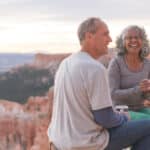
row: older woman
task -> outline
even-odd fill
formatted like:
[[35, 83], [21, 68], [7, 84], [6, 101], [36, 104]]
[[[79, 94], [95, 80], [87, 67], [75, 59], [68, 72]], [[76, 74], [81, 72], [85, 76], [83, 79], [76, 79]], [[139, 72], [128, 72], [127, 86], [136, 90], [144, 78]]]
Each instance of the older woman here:
[[115, 105], [128, 105], [130, 110], [133, 110], [129, 112], [132, 120], [133, 119], [150, 118], [150, 109], [148, 108], [150, 105], [150, 100], [148, 100], [148, 96], [150, 91], [150, 62], [146, 57], [149, 53], [149, 49], [150, 49], [148, 41], [147, 36], [144, 29], [138, 26], [134, 25], [126, 28], [123, 31], [116, 41], [116, 45], [118, 50], [118, 56], [113, 59], [110, 63], [109, 68], [108, 66], [109, 73], [109, 77], [110, 85], [112, 100], [113, 100]]

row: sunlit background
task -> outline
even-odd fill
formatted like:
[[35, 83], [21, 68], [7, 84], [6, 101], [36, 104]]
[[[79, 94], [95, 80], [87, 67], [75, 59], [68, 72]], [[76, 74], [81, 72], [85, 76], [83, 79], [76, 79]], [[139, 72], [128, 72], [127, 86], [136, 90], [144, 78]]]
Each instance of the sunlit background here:
[[68, 0], [19, 0], [0, 0], [0, 52], [27, 53], [35, 53], [39, 52], [48, 53], [63, 53], [74, 52], [79, 50], [79, 45], [77, 35], [76, 33], [78, 26], [85, 18], [93, 16], [100, 17], [107, 23], [110, 30], [110, 34], [113, 40], [113, 41], [110, 45], [111, 48], [115, 45], [114, 43], [117, 36], [125, 26], [133, 24], [136, 24], [144, 27], [149, 37], [150, 37], [150, 11], [149, 7], [150, 3], [148, 0], [144, 0], [140, 1], [136, 0], [128, 0], [124, 1], [116, 0], [81, 0], [83, 1], [78, 0], [74, 1]]

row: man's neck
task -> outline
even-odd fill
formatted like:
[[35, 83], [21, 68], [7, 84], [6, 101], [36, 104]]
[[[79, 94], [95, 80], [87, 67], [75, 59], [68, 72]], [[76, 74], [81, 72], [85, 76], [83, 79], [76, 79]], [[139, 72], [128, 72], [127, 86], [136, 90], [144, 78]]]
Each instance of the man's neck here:
[[100, 57], [98, 56], [94, 53], [94, 50], [88, 47], [81, 47], [81, 51], [88, 53], [93, 59], [96, 59]]

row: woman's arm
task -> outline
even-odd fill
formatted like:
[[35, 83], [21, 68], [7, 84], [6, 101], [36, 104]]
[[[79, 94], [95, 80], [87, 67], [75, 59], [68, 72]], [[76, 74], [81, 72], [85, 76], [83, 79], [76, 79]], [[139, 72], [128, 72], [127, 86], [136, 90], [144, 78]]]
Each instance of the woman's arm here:
[[142, 97], [142, 93], [139, 86], [131, 87], [133, 88], [124, 89], [120, 89], [121, 75], [120, 71], [121, 67], [115, 58], [114, 60], [112, 60], [108, 68], [109, 77], [109, 81], [111, 94], [112, 100], [115, 102], [113, 103], [120, 104], [125, 104], [130, 106], [131, 105], [141, 104]]

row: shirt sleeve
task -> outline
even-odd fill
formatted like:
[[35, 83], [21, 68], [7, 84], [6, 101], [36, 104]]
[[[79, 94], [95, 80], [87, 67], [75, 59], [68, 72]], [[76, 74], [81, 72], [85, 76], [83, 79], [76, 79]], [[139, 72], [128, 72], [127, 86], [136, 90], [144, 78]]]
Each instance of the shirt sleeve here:
[[112, 107], [107, 107], [109, 108], [106, 108], [98, 110], [94, 110], [93, 112], [94, 118], [96, 122], [97, 123], [106, 128], [111, 128], [119, 126], [128, 121], [127, 115], [126, 117], [124, 114], [121, 114], [114, 112]]
[[90, 109], [95, 110], [105, 108], [111, 106], [112, 106], [112, 102], [110, 94], [110, 90], [108, 80], [108, 75], [106, 69], [104, 67], [100, 66], [90, 70], [91, 71], [89, 75], [88, 73], [87, 91], [90, 103], [92, 108]]
[[139, 86], [135, 86], [131, 88], [125, 89], [120, 89], [121, 77], [120, 68], [119, 64], [115, 58], [114, 60], [112, 60], [108, 68], [109, 79], [109, 83], [110, 87], [111, 97], [114, 102], [114, 103], [119, 104], [125, 104], [129, 106], [141, 104], [142, 98], [142, 92], [140, 90]]

